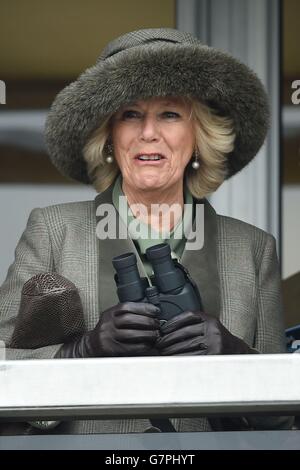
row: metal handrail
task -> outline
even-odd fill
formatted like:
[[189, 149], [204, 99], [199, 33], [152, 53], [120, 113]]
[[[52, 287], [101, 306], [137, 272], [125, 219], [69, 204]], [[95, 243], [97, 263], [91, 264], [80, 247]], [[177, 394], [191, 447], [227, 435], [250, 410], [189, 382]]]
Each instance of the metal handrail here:
[[300, 354], [276, 354], [274, 355], [247, 355], [196, 357], [151, 357], [48, 360], [0, 361], [0, 419], [33, 419], [42, 418], [53, 419], [96, 418], [167, 416], [200, 416], [235, 414], [259, 414], [276, 413], [294, 414], [300, 410]]

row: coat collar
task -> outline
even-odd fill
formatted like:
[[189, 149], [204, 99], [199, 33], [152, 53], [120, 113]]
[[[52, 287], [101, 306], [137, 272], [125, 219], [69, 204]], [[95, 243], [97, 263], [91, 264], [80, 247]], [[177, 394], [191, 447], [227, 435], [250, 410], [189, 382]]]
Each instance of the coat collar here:
[[[207, 200], [194, 200], [196, 204], [204, 203], [204, 243], [202, 248], [197, 250], [184, 250], [182, 257], [181, 262], [188, 270], [192, 278], [198, 286], [202, 298], [203, 308], [205, 312], [219, 318], [220, 306], [220, 282], [217, 264], [217, 214]], [[113, 305], [117, 304], [119, 301], [117, 296], [114, 278], [115, 271], [112, 265], [112, 258], [121, 254], [132, 252], [136, 254], [138, 268], [142, 277], [146, 277], [146, 273], [134, 243], [130, 238], [118, 238], [120, 232], [126, 234], [126, 229], [121, 219], [117, 216], [115, 228], [116, 238], [97, 239], [98, 256], [99, 262], [98, 266], [99, 292], [99, 311], [102, 312]], [[107, 216], [107, 212], [99, 209], [99, 206], [106, 207], [102, 204], [108, 204], [107, 208], [112, 206], [112, 194], [113, 184], [105, 191], [97, 195], [95, 199], [96, 217], [97, 225], [105, 220]], [[195, 230], [195, 224], [192, 229]]]

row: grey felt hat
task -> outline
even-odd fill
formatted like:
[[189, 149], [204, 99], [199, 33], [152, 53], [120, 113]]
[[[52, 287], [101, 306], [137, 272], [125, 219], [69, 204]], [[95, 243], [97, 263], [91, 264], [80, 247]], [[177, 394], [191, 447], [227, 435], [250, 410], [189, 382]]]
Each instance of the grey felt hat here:
[[128, 33], [109, 43], [93, 66], [80, 75], [78, 79], [69, 85], [58, 94], [51, 108], [46, 123], [46, 144], [51, 160], [61, 173], [81, 182], [90, 183], [82, 150], [92, 132], [100, 125], [103, 118], [110, 113], [116, 111], [125, 103], [156, 96], [191, 96], [211, 106], [223, 115], [229, 115], [233, 120], [236, 134], [235, 149], [228, 158], [228, 178], [236, 173], [249, 163], [263, 144], [268, 129], [269, 115], [268, 99], [262, 83], [248, 67], [228, 54], [205, 45], [189, 34], [173, 29], [146, 29]]

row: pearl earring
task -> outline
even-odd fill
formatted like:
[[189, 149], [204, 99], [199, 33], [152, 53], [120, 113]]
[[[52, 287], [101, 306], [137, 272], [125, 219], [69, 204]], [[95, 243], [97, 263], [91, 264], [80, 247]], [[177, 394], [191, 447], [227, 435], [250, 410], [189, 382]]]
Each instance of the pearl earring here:
[[195, 150], [194, 154], [195, 158], [193, 162], [192, 161], [192, 165], [193, 169], [198, 170], [200, 166], [200, 164], [198, 160], [199, 156], [199, 154], [197, 150]]
[[106, 153], [108, 154], [106, 158], [106, 162], [109, 164], [111, 164], [114, 160], [113, 155], [112, 157], [113, 153], [113, 147], [112, 143], [108, 142], [110, 143], [107, 143], [106, 148]]

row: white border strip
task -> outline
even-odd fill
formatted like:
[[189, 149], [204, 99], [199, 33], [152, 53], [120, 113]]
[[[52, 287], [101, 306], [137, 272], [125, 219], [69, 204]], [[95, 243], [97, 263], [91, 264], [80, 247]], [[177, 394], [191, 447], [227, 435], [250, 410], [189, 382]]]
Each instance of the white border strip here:
[[105, 358], [101, 359], [0, 361], [0, 416], [17, 416], [30, 409], [47, 408], [52, 414], [65, 407], [65, 415], [71, 409], [73, 415], [95, 415], [94, 409], [98, 409], [98, 415], [116, 415], [116, 407], [119, 411], [132, 409], [133, 414], [140, 415], [143, 410], [156, 410], [165, 407], [170, 411], [187, 410], [191, 408], [195, 411], [213, 413], [219, 410], [237, 410], [257, 407], [257, 411], [274, 410], [274, 406], [282, 406], [300, 410], [300, 354], [286, 354], [282, 355], [264, 355], [189, 357]]

